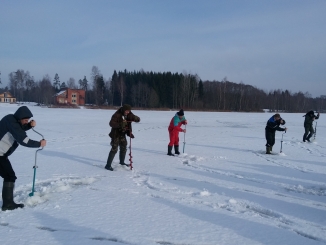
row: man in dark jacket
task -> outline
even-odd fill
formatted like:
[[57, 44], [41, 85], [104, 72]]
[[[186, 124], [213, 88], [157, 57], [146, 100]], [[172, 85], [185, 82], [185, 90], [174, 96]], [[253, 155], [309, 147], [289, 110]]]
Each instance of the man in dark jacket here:
[[121, 166], [122, 165], [130, 166], [124, 162], [127, 150], [127, 144], [126, 135], [134, 139], [132, 132], [131, 122], [140, 122], [140, 118], [131, 112], [131, 105], [125, 104], [115, 112], [112, 116], [110, 121], [111, 131], [109, 135], [111, 138], [111, 144], [112, 148], [108, 156], [107, 163], [105, 169], [112, 171], [114, 170], [111, 165], [115, 155], [118, 151], [118, 147], [120, 147], [119, 158]]
[[267, 122], [265, 129], [265, 135], [267, 143], [266, 144], [266, 154], [271, 154], [272, 148], [275, 143], [275, 132], [278, 131], [285, 131], [287, 130], [286, 126], [285, 128], [281, 128], [280, 125], [284, 125], [285, 124], [285, 120], [282, 119], [280, 115], [281, 114], [276, 114], [270, 118]]
[[[307, 142], [306, 141], [310, 142], [310, 139], [314, 133], [313, 125], [313, 121], [316, 119], [319, 119], [319, 111], [317, 115], [318, 116], [314, 115], [314, 111], [310, 111], [305, 114], [307, 115], [304, 115], [305, 119], [304, 124], [305, 132], [303, 136], [303, 142]], [[308, 135], [309, 131], [311, 133]]]
[[25, 131], [26, 131], [36, 126], [36, 122], [34, 120], [30, 121], [28, 120], [33, 116], [30, 110], [26, 106], [21, 106], [14, 114], [10, 114], [2, 118], [0, 122], [0, 176], [4, 179], [3, 183], [2, 196], [3, 201], [2, 210], [4, 211], [9, 210], [13, 210], [18, 208], [22, 208], [25, 206], [22, 204], [16, 204], [13, 199], [13, 193], [15, 181], [17, 178], [8, 157], [15, 151], [19, 144], [24, 146], [34, 148], [43, 147], [47, 144], [45, 140], [41, 140], [40, 142], [32, 140], [28, 138]]

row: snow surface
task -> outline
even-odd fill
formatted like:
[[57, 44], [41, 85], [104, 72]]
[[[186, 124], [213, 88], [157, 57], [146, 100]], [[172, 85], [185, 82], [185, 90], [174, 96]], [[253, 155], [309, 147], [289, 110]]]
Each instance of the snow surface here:
[[[265, 155], [264, 127], [272, 113], [238, 113], [184, 112], [188, 120], [185, 149], [185, 153], [177, 157], [167, 156], [168, 133], [166, 128], [176, 111], [133, 111], [141, 118], [141, 122], [132, 124], [135, 137], [132, 141], [133, 170], [118, 164], [118, 153], [114, 159], [113, 172], [104, 169], [110, 148], [109, 122], [114, 110], [68, 109], [41, 108], [29, 105], [37, 123], [36, 130], [43, 134], [49, 144], [37, 154], [36, 193], [30, 198], [36, 149], [20, 146], [10, 158], [17, 176], [15, 194], [15, 201], [24, 203], [26, 208], [13, 211], [0, 212], [0, 244], [84, 244], [195, 245], [232, 244], [251, 245], [262, 244], [295, 245], [326, 244], [326, 127], [324, 114], [318, 121], [316, 141], [303, 144], [303, 114], [280, 114], [287, 122], [288, 131], [283, 137], [283, 153], [279, 155], [282, 132], [276, 132], [275, 155]], [[16, 111], [18, 105], [0, 104], [0, 118]], [[38, 140], [42, 137], [29, 130], [28, 134], [30, 138]], [[184, 134], [180, 132], [180, 148], [183, 149]]]

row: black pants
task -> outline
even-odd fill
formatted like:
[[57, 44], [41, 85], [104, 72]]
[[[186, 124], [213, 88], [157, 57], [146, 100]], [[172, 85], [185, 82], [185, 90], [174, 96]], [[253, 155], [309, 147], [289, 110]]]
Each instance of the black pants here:
[[0, 175], [4, 180], [4, 182], [15, 182], [15, 181], [17, 178], [10, 162], [8, 158], [9, 157], [1, 156], [0, 157]]
[[304, 124], [305, 132], [303, 138], [303, 140], [310, 139], [314, 133], [313, 125], [311, 124]]
[[266, 146], [270, 147], [268, 146], [273, 146], [275, 143], [275, 131], [273, 131], [265, 130], [265, 137], [267, 142], [266, 145]]

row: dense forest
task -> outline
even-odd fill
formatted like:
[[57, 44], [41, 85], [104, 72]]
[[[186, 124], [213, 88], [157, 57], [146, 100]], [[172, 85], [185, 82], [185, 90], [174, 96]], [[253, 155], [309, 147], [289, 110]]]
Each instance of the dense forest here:
[[131, 72], [126, 70], [122, 71], [114, 71], [111, 78], [105, 79], [98, 68], [93, 65], [89, 80], [85, 76], [76, 82], [74, 78], [70, 78], [67, 82], [61, 82], [58, 74], [55, 74], [53, 81], [49, 75], [45, 75], [41, 80], [35, 81], [28, 71], [19, 69], [9, 74], [9, 85], [4, 88], [0, 88], [0, 93], [8, 91], [20, 101], [31, 101], [48, 105], [53, 103], [55, 94], [64, 88], [82, 89], [86, 90], [86, 104], [101, 106], [119, 106], [125, 103], [131, 104], [135, 108], [140, 108], [163, 109], [168, 108], [172, 109], [182, 108], [190, 110], [231, 111], [258, 112], [267, 109], [273, 111], [296, 112], [305, 112], [311, 110], [326, 112], [326, 96], [322, 96], [317, 98], [312, 98], [309, 93], [285, 91], [278, 89], [268, 92], [250, 85], [232, 82], [225, 78], [220, 81], [202, 81], [198, 75], [183, 73], [135, 71]]

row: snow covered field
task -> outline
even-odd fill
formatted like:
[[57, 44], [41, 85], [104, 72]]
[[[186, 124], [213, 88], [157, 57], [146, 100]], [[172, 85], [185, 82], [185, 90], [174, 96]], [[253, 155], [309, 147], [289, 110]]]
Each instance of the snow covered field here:
[[[275, 155], [265, 155], [264, 127], [272, 113], [232, 113], [184, 112], [188, 121], [186, 138], [185, 153], [177, 157], [166, 156], [168, 140], [167, 126], [176, 111], [132, 111], [142, 119], [139, 124], [133, 123], [133, 131], [136, 138], [132, 140], [133, 170], [118, 164], [118, 153], [114, 159], [113, 172], [104, 169], [110, 148], [109, 123], [113, 110], [64, 109], [42, 108], [30, 105], [31, 110], [37, 123], [36, 130], [43, 134], [49, 144], [37, 155], [36, 195], [29, 198], [32, 184], [35, 149], [20, 146], [10, 158], [17, 176], [15, 194], [15, 200], [26, 205], [24, 209], [0, 212], [0, 244], [30, 244], [37, 245], [52, 244], [177, 245], [221, 245], [225, 244], [244, 245], [266, 244], [275, 245], [295, 245], [326, 244], [326, 117], [322, 114], [318, 122], [316, 141], [312, 143], [301, 143], [304, 127], [302, 114], [280, 114], [287, 122], [288, 132], [284, 135], [283, 152], [279, 155], [282, 132], [276, 132]], [[16, 112], [18, 105], [0, 104], [0, 117]], [[39, 140], [40, 136], [30, 130], [27, 135], [34, 140]], [[184, 134], [180, 132], [180, 147], [182, 152]]]

